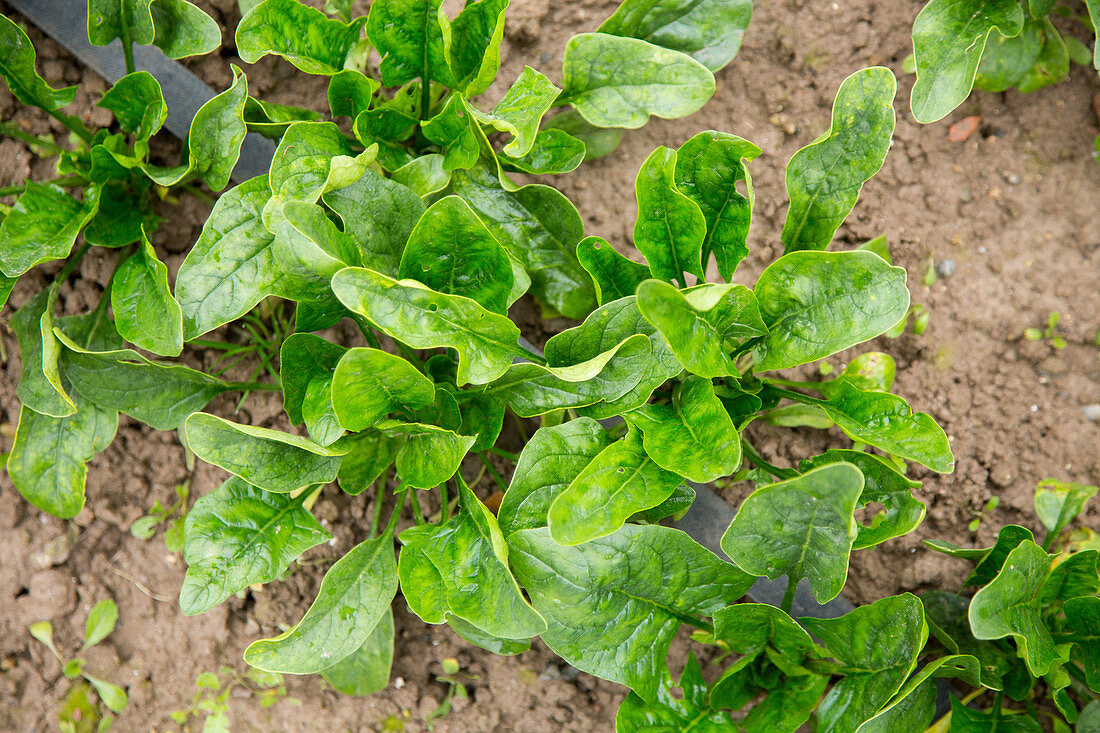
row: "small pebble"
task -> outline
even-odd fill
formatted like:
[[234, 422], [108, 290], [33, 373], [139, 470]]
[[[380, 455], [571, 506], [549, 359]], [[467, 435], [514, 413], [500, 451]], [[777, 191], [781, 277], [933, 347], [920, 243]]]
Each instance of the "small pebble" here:
[[545, 51], [540, 54], [539, 62], [543, 64], [547, 63], [551, 60], [552, 56], [551, 52]]
[[1093, 403], [1083, 406], [1081, 409], [1087, 419], [1093, 422], [1097, 422], [1100, 421], [1100, 403]]
[[570, 665], [564, 665], [561, 674], [562, 679], [571, 682], [575, 682], [578, 678], [580, 674], [580, 670]]
[[957, 265], [955, 261], [951, 259], [945, 259], [938, 262], [935, 268], [937, 273], [940, 277], [947, 278], [951, 277], [955, 272], [957, 268]]
[[1004, 176], [1007, 183], [1011, 185], [1019, 185], [1021, 182], [1021, 178], [1018, 174], [1014, 173], [1009, 173]]
[[539, 675], [539, 679], [544, 681], [562, 679], [562, 674], [559, 668], [553, 663], [549, 663], [542, 674]]

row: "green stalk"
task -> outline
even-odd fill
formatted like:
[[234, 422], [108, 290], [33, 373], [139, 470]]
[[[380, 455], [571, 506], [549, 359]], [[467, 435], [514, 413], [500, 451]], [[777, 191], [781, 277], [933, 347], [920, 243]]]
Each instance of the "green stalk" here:
[[[387, 524], [383, 534], [388, 535], [392, 535], [395, 529], [396, 525], [410, 492], [417, 491], [414, 489], [407, 489], [401, 493], [401, 497], [396, 503]], [[414, 507], [416, 506], [414, 497]]]
[[788, 581], [780, 607], [783, 612], [789, 615], [793, 607], [793, 603], [798, 584], [788, 575]]
[[770, 463], [761, 457], [754, 447], [742, 436], [742, 449], [745, 457], [755, 465], [782, 480], [793, 478], [798, 475], [797, 471], [778, 467]]
[[427, 524], [426, 520], [419, 502], [419, 499], [415, 492], [419, 489], [407, 488], [403, 495], [410, 496], [414, 517], [417, 525], [420, 526]]
[[386, 482], [384, 479], [377, 485], [375, 496], [375, 504], [372, 519], [369, 538], [373, 538], [377, 537], [380, 524], [380, 520], [383, 506], [383, 494], [385, 490]]
[[261, 382], [252, 381], [248, 382], [227, 382], [226, 385], [230, 391], [282, 391], [281, 384], [268, 382]]
[[430, 118], [431, 96], [430, 79], [422, 76], [421, 81], [420, 108], [420, 120], [425, 121]]
[[440, 493], [441, 508], [440, 510], [442, 521], [447, 521], [450, 517], [447, 482], [445, 481], [439, 485]]
[[46, 109], [47, 114], [54, 118], [79, 137], [86, 143], [90, 144], [93, 137], [92, 131], [79, 118], [56, 111]]
[[64, 148], [51, 141], [30, 133], [25, 132], [16, 125], [11, 123], [0, 123], [0, 135], [7, 136], [50, 151], [54, 154], [59, 154], [66, 151]]
[[499, 448], [494, 445], [486, 450], [492, 453], [508, 460], [514, 464], [518, 462], [519, 458], [519, 455]]
[[503, 492], [507, 490], [507, 484], [502, 477], [491, 464], [490, 462], [484, 453], [476, 453], [477, 456], [482, 463], [493, 480], [501, 491]]

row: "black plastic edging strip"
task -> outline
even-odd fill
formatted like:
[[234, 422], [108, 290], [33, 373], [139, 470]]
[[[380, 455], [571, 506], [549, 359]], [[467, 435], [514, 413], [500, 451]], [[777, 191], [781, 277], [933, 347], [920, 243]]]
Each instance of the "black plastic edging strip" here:
[[[117, 39], [107, 46], [92, 46], [87, 37], [87, 2], [83, 0], [4, 0], [7, 4], [32, 22], [110, 84], [117, 82], [126, 72], [121, 44]], [[185, 66], [167, 57], [155, 46], [134, 45], [135, 68], [151, 73], [160, 84], [167, 106], [166, 128], [181, 139], [186, 139], [194, 115], [203, 104], [215, 96], [216, 91], [189, 71]], [[246, 134], [232, 177], [237, 183], [267, 173], [276, 148], [271, 141], [255, 133]]]

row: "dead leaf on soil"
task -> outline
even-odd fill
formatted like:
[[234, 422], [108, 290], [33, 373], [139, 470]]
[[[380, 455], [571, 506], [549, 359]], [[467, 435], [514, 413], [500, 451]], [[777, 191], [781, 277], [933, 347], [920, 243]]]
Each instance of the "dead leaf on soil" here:
[[980, 116], [968, 116], [951, 125], [948, 131], [948, 142], [957, 143], [965, 142], [977, 129], [982, 119]]

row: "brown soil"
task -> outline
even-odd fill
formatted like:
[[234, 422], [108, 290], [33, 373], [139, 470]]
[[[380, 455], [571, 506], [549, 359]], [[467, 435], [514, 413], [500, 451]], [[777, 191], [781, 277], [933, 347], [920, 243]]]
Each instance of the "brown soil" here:
[[[913, 77], [901, 75], [894, 149], [837, 238], [852, 245], [885, 233], [897, 263], [908, 268], [913, 299], [932, 313], [927, 333], [874, 344], [898, 361], [897, 392], [941, 422], [951, 437], [958, 468], [950, 477], [919, 473], [929, 516], [914, 535], [854, 555], [846, 596], [861, 603], [900, 591], [955, 586], [962, 568], [921, 547], [919, 540], [938, 536], [962, 544], [989, 544], [997, 526], [1012, 521], [1036, 528], [1031, 502], [1035, 483], [1048, 476], [1100, 484], [1100, 434], [1080, 408], [1100, 401], [1100, 362], [1094, 341], [1100, 321], [1100, 166], [1088, 154], [1098, 129], [1090, 103], [1100, 84], [1094, 71], [1076, 66], [1068, 80], [1034, 95], [977, 93], [943, 123], [920, 127], [909, 116], [906, 102]], [[76, 653], [87, 612], [96, 601], [109, 596], [120, 606], [120, 623], [110, 639], [87, 654], [91, 671], [128, 686], [131, 702], [116, 730], [177, 730], [168, 713], [191, 705], [197, 674], [227, 665], [241, 671], [245, 644], [298, 619], [312, 598], [326, 566], [361, 536], [369, 500], [328, 491], [316, 507], [337, 542], [312, 550], [290, 577], [197, 617], [183, 617], [174, 601], [185, 569], [159, 538], [138, 541], [126, 529], [155, 499], [170, 504], [175, 486], [190, 476], [195, 497], [214, 489], [223, 476], [201, 462], [191, 473], [175, 435], [151, 431], [123, 416], [115, 444], [90, 463], [87, 509], [73, 530], [26, 505], [3, 474], [0, 488], [0, 730], [50, 731], [67, 684], [53, 658], [26, 631], [32, 621], [51, 619], [62, 652]], [[766, 151], [752, 166], [758, 201], [750, 244], [752, 253], [736, 277], [747, 284], [776, 256], [785, 207], [783, 168], [788, 157], [827, 128], [832, 97], [844, 76], [868, 64], [885, 64], [899, 74], [920, 0], [776, 1], [759, 4], [740, 56], [718, 76], [718, 94], [702, 111], [683, 121], [656, 121], [627, 137], [617, 152], [555, 181], [584, 214], [588, 229], [627, 250], [634, 218], [633, 176], [642, 159], [657, 145], [676, 146], [699, 130], [711, 128], [746, 136]], [[435, 680], [444, 657], [459, 658], [472, 695], [435, 726], [438, 731], [610, 730], [623, 689], [572, 670], [541, 646], [515, 658], [484, 654], [443, 628], [424, 625], [396, 602], [397, 645], [391, 687], [368, 699], [338, 696], [314, 677], [287, 679], [288, 696], [267, 709], [241, 688], [231, 697], [233, 730], [378, 730], [391, 715], [418, 732], [447, 689]], [[526, 63], [555, 75], [569, 34], [594, 28], [615, 6], [606, 0], [513, 0], [496, 98]], [[246, 68], [251, 90], [274, 101], [324, 109], [323, 85], [269, 58]], [[72, 109], [101, 125], [107, 113], [91, 106], [106, 86], [40, 33], [30, 30], [47, 80], [82, 85]], [[840, 433], [751, 427], [753, 438], [779, 463], [845, 443]], [[206, 214], [205, 206], [186, 198], [153, 240], [174, 273]], [[88, 256], [61, 300], [66, 313], [81, 312], [97, 301], [114, 257]], [[8, 358], [0, 377], [0, 450], [8, 450], [17, 419], [18, 349], [6, 328], [0, 336]], [[0, 184], [52, 175], [17, 142], [0, 142]], [[250, 395], [235, 420], [285, 428], [277, 397]], [[1062, 314], [1063, 351], [1021, 337], [1055, 309]], [[3, 90], [0, 116], [61, 137], [63, 132], [45, 116], [19, 108]], [[227, 52], [189, 63], [200, 76], [221, 89], [230, 80]], [[947, 126], [967, 115], [981, 115], [980, 129], [964, 143], [948, 142]], [[958, 271], [928, 287], [921, 284], [929, 258], [955, 260]], [[10, 302], [17, 309], [53, 273], [47, 266], [21, 282]], [[211, 10], [227, 30], [236, 26], [236, 2], [219, 0]], [[991, 495], [1002, 501], [974, 534], [966, 526]], [[192, 364], [211, 363], [212, 355], [187, 351]], [[227, 399], [210, 408], [229, 416], [236, 405]], [[166, 137], [161, 153], [171, 158], [179, 144]], [[734, 504], [749, 490], [741, 485], [727, 491]], [[1084, 522], [1096, 526], [1100, 513], [1094, 505]]]

